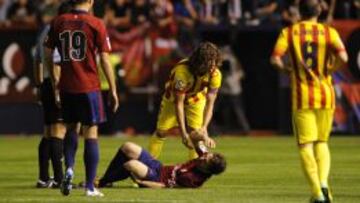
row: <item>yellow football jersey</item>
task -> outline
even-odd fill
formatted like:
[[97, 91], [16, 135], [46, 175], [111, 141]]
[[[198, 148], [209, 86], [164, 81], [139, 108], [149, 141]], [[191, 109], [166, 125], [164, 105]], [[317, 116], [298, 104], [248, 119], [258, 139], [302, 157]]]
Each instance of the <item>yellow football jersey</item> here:
[[220, 88], [221, 84], [221, 80], [222, 78], [221, 73], [218, 68], [214, 69], [211, 73], [208, 73], [202, 76], [194, 76], [189, 70], [187, 63], [187, 59], [184, 59], [177, 64], [172, 70], [169, 78], [165, 86], [165, 92], [163, 96], [164, 100], [172, 101], [173, 103], [176, 94], [186, 94], [186, 98], [185, 103], [188, 104], [194, 104], [201, 100], [206, 99], [206, 94], [210, 91], [215, 91]]
[[331, 56], [337, 52], [345, 51], [344, 46], [336, 30], [326, 25], [310, 21], [303, 21], [283, 29], [278, 39], [274, 49], [273, 55], [278, 56], [282, 56], [287, 53], [288, 53], [291, 60], [293, 70], [290, 76], [291, 77], [292, 101], [292, 110], [309, 109], [333, 109], [335, 106], [335, 96], [333, 87], [331, 74], [329, 74], [329, 70], [331, 70]]

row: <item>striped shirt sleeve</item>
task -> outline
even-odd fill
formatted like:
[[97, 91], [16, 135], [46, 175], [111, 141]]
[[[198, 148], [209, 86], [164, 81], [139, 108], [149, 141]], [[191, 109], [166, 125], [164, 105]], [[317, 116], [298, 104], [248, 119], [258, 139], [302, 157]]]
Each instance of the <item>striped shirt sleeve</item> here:
[[345, 51], [345, 47], [338, 33], [334, 28], [330, 28], [330, 39], [331, 39], [330, 43], [333, 50], [334, 51], [338, 53], [344, 51]]
[[273, 50], [272, 56], [283, 56], [286, 52], [288, 48], [288, 28], [284, 28], [281, 32], [279, 36], [275, 45], [274, 52]]

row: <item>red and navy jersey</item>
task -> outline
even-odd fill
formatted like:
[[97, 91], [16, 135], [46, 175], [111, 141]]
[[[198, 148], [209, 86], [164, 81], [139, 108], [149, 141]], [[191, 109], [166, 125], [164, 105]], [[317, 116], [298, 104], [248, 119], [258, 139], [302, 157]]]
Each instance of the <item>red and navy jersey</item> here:
[[59, 85], [59, 89], [64, 92], [75, 93], [84, 93], [99, 90], [100, 88], [100, 84], [96, 60], [96, 54], [104, 52], [110, 52], [111, 49], [105, 25], [101, 20], [84, 11], [74, 10], [72, 12], [58, 16], [52, 22], [48, 36], [45, 42], [45, 46], [52, 49], [57, 48], [61, 56], [61, 75]]
[[211, 175], [203, 173], [198, 169], [197, 164], [201, 161], [198, 159], [194, 159], [183, 164], [172, 166], [163, 166], [161, 169], [160, 182], [164, 183], [167, 187], [175, 187], [192, 188], [196, 188], [202, 186], [205, 181], [209, 179]]

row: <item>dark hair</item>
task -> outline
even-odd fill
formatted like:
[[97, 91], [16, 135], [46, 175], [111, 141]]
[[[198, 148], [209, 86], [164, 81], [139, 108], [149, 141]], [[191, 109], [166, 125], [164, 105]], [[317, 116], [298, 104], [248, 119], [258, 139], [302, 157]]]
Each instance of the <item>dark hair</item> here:
[[58, 9], [58, 15], [63, 15], [61, 14], [69, 13], [73, 7], [72, 3], [69, 1], [65, 1], [61, 3]]
[[203, 42], [196, 48], [190, 56], [189, 59], [188, 63], [189, 67], [191, 73], [195, 75], [201, 75], [206, 73], [209, 72], [212, 66], [211, 62], [215, 60], [217, 66], [221, 66], [221, 56], [220, 51], [216, 45], [212, 43], [208, 42]]
[[306, 19], [319, 16], [321, 12], [321, 8], [319, 0], [301, 0], [300, 3], [299, 8], [301, 17], [304, 19]]
[[219, 174], [223, 172], [226, 168], [227, 164], [224, 156], [218, 153], [214, 153], [212, 158], [209, 160], [208, 165], [208, 169], [211, 174]]

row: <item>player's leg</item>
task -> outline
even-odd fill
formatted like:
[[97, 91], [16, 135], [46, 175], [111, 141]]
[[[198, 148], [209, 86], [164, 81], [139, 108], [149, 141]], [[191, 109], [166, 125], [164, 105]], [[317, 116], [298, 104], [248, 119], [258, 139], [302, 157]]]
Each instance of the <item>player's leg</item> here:
[[[185, 110], [186, 120], [188, 126], [190, 131], [194, 130], [198, 130], [202, 127], [203, 121], [203, 114], [206, 102], [206, 100], [201, 100], [203, 101], [199, 101], [195, 104], [186, 106]], [[189, 149], [189, 151], [188, 155], [189, 159], [194, 159], [198, 157], [198, 155], [195, 149]]]
[[83, 126], [83, 132], [85, 140], [84, 147], [84, 157], [85, 169], [86, 179], [85, 188], [88, 190], [93, 191], [94, 189], [94, 181], [96, 176], [98, 161], [99, 163], [99, 156], [98, 137], [97, 132], [98, 128], [96, 124], [91, 126]]
[[49, 177], [49, 170], [50, 152], [51, 132], [50, 125], [54, 119], [53, 107], [55, 106], [53, 93], [50, 79], [45, 79], [41, 86], [39, 90], [40, 92], [40, 97], [43, 109], [44, 127], [44, 134], [39, 144], [38, 149], [39, 176], [39, 179], [36, 185], [39, 188], [50, 187], [52, 182]]
[[166, 139], [166, 132], [158, 130], [156, 130], [153, 134], [150, 139], [149, 146], [149, 150], [153, 157], [155, 158], [159, 158], [160, 154], [161, 154], [164, 143]]
[[51, 131], [50, 146], [50, 155], [52, 163], [52, 166], [54, 174], [54, 179], [55, 185], [59, 185], [61, 182], [63, 178], [63, 169], [62, 165], [63, 149], [63, 141], [65, 134], [66, 128], [64, 124], [60, 123], [55, 123], [57, 124], [52, 124], [50, 127]]
[[328, 181], [330, 170], [331, 164], [331, 160], [330, 151], [328, 145], [328, 141], [331, 131], [333, 119], [333, 110], [329, 109], [322, 110], [318, 110], [317, 112], [318, 138], [318, 142], [315, 143], [315, 154], [318, 166], [318, 172], [320, 180], [321, 187], [325, 197], [331, 201], [332, 197], [329, 187]]
[[135, 177], [133, 178], [141, 179], [145, 179], [147, 177], [148, 171], [148, 167], [144, 164], [138, 160], [130, 160], [124, 164], [124, 167]]
[[74, 167], [75, 161], [75, 157], [78, 146], [78, 135], [80, 131], [80, 127], [81, 127], [80, 123], [72, 123], [74, 124], [69, 124], [67, 127], [67, 131], [65, 135], [64, 142], [64, 149], [65, 167], [66, 169], [70, 168], [73, 169]]
[[317, 130], [315, 113], [311, 110], [301, 110], [293, 112], [293, 130], [298, 143], [301, 161], [304, 172], [312, 189], [312, 194], [313, 198], [320, 200], [324, 198], [322, 194], [320, 184], [317, 165], [314, 152], [314, 148], [313, 144], [317, 139]]
[[[82, 107], [77, 103], [82, 102], [82, 97], [81, 97], [77, 94], [61, 93], [61, 99], [62, 115], [67, 128], [71, 129], [72, 126], [80, 120], [79, 112], [83, 110], [78, 106]], [[74, 173], [73, 168], [69, 167], [72, 163], [69, 164], [70, 157], [76, 156], [68, 153], [70, 152], [66, 151], [70, 148], [69, 146], [65, 146], [63, 150], [63, 153], [67, 154], [65, 158], [66, 158], [66, 163], [67, 169], [66, 167], [65, 175], [61, 183], [61, 191], [63, 195], [69, 195], [71, 190], [72, 190], [72, 180], [74, 176]], [[66, 145], [69, 144], [67, 141]]]
[[103, 196], [103, 194], [97, 190], [94, 186], [95, 176], [96, 178], [97, 167], [99, 160], [98, 132], [98, 124], [105, 122], [106, 118], [104, 108], [102, 97], [100, 91], [94, 91], [82, 95], [82, 105], [81, 109], [80, 121], [83, 125], [83, 134], [85, 139], [84, 150], [84, 158], [86, 179], [85, 188], [87, 196]]
[[120, 148], [113, 159], [112, 160], [107, 168], [105, 173], [101, 179], [99, 181], [99, 187], [103, 187], [107, 185], [106, 184], [125, 179], [129, 177], [130, 173], [125, 169], [123, 165], [130, 160], [134, 159], [138, 159], [140, 156], [142, 148], [139, 146], [135, 144], [130, 142], [125, 142]]
[[61, 124], [62, 120], [61, 111], [55, 104], [55, 97], [53, 91], [52, 85], [50, 79], [46, 79], [43, 84], [42, 94], [42, 98], [44, 110], [44, 120], [45, 124], [49, 127], [47, 131], [49, 139], [49, 155], [51, 159], [54, 176], [54, 182], [52, 187], [58, 187], [63, 177], [62, 163], [63, 151], [63, 140], [65, 131], [65, 127]]
[[49, 173], [50, 149], [49, 143], [50, 131], [50, 130], [48, 126], [45, 125], [44, 129], [44, 133], [38, 146], [38, 154], [39, 174], [39, 178], [36, 185], [37, 188], [45, 188], [49, 187], [50, 180]]
[[159, 158], [159, 157], [161, 153], [166, 136], [169, 130], [177, 126], [177, 121], [175, 111], [175, 107], [173, 103], [171, 102], [167, 102], [163, 100], [161, 103], [160, 109], [157, 122], [157, 129], [150, 139], [149, 146], [149, 153], [155, 158]]
[[130, 160], [129, 159], [125, 153], [123, 152], [121, 148], [120, 148], [110, 163], [106, 170], [104, 175], [100, 178], [98, 186], [100, 187], [104, 187], [108, 184], [117, 181], [122, 180], [128, 178], [130, 174], [129, 173], [123, 166], [123, 164]]
[[143, 149], [139, 146], [133, 143], [132, 143], [127, 142], [122, 148], [123, 152], [127, 155], [130, 160], [124, 164], [124, 168], [128, 170], [134, 178], [141, 179], [139, 180], [159, 181], [160, 177], [160, 173], [161, 163], [157, 160], [152, 157], [147, 151]]

